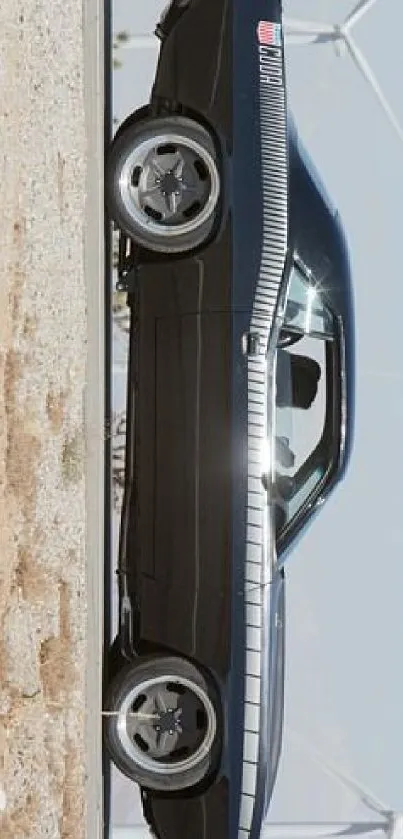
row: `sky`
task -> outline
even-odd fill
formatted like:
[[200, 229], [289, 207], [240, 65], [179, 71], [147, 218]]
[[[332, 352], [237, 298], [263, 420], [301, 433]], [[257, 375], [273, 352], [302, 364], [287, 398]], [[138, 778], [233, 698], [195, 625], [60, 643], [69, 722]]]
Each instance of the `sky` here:
[[[287, 646], [284, 747], [268, 821], [328, 821], [372, 818], [369, 810], [317, 765], [313, 757], [315, 749], [357, 778], [390, 808], [403, 809], [401, 757], [403, 753], [403, 681], [401, 661], [403, 642], [403, 494], [401, 486], [403, 478], [403, 363], [401, 353], [403, 278], [401, 266], [403, 203], [403, 144], [391, 127], [369, 87], [348, 55], [338, 56], [332, 44], [311, 46], [289, 45], [286, 52], [289, 100], [299, 132], [341, 214], [349, 242], [355, 295], [357, 335], [357, 412], [354, 451], [348, 475], [287, 562]], [[402, 0], [378, 0], [352, 32], [403, 126], [403, 99]], [[123, 67], [114, 74], [114, 112], [119, 120], [148, 100], [157, 53], [152, 50], [122, 52]], [[114, 0], [114, 31], [127, 29], [133, 34], [152, 31], [166, 0]], [[302, 19], [341, 22], [354, 4], [354, 0], [284, 0], [285, 14]], [[130, 786], [119, 779], [115, 786], [114, 820], [120, 824], [139, 823], [140, 817]], [[123, 376], [115, 377], [116, 407], [123, 405]], [[120, 343], [115, 352], [124, 358], [124, 346]]]

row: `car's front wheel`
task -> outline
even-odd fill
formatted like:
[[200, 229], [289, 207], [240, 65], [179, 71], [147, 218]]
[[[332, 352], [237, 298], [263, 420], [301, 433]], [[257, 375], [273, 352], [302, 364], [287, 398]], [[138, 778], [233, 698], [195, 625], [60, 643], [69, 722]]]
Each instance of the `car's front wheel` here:
[[193, 119], [173, 115], [168, 117], [147, 118], [130, 124], [119, 133], [112, 145], [108, 159], [106, 188], [110, 213], [120, 229], [140, 245], [150, 250], [169, 254], [189, 251], [203, 244], [209, 236], [214, 225], [220, 194], [220, 175], [216, 148], [208, 131]]
[[125, 668], [113, 681], [107, 694], [104, 722], [104, 735], [106, 747], [113, 761], [126, 776], [148, 789], [169, 792], [195, 787], [209, 775], [217, 763], [221, 740], [219, 717], [219, 696], [213, 684], [190, 662], [176, 657], [149, 657]]

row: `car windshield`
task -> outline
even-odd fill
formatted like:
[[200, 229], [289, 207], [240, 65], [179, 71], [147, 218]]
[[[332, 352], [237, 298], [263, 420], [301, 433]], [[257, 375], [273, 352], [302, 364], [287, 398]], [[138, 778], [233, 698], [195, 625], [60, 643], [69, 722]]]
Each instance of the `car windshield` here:
[[333, 420], [332, 405], [332, 377], [331, 373], [332, 345], [336, 331], [335, 319], [320, 293], [295, 265], [291, 274], [285, 315], [276, 355], [276, 392], [274, 452], [274, 496], [276, 527], [278, 541], [291, 526], [322, 484], [330, 464], [329, 425]]

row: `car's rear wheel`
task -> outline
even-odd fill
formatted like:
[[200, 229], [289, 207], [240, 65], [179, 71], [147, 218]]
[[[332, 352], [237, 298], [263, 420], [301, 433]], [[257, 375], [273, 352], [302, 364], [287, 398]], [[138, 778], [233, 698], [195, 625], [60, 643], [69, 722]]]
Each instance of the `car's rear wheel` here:
[[220, 178], [216, 147], [208, 131], [194, 120], [179, 116], [146, 118], [131, 124], [120, 133], [112, 145], [108, 160], [106, 185], [110, 214], [120, 228], [139, 245], [154, 251], [169, 253], [185, 252], [199, 246], [209, 237], [216, 218], [220, 191]]
[[104, 722], [105, 743], [112, 760], [125, 775], [148, 789], [169, 792], [195, 787], [209, 775], [217, 762], [221, 740], [219, 720], [219, 697], [213, 684], [190, 662], [174, 657], [149, 657], [127, 667], [114, 679], [107, 694]]

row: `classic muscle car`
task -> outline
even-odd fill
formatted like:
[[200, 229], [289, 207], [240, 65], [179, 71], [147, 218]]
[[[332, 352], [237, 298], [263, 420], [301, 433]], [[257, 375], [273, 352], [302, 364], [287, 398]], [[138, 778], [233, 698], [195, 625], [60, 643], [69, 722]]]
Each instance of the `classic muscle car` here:
[[119, 564], [120, 624], [114, 647], [114, 674], [106, 696], [105, 743], [118, 768], [141, 786], [145, 817], [159, 839], [257, 839], [272, 795], [281, 748], [283, 707], [286, 557], [344, 474], [352, 441], [354, 373], [354, 323], [349, 261], [341, 220], [300, 140], [287, 105], [281, 3], [276, 0], [172, 0], [156, 28], [162, 45], [149, 104], [129, 116], [116, 133], [106, 161], [108, 209], [120, 232], [119, 275], [131, 308], [125, 491], [121, 527]]

